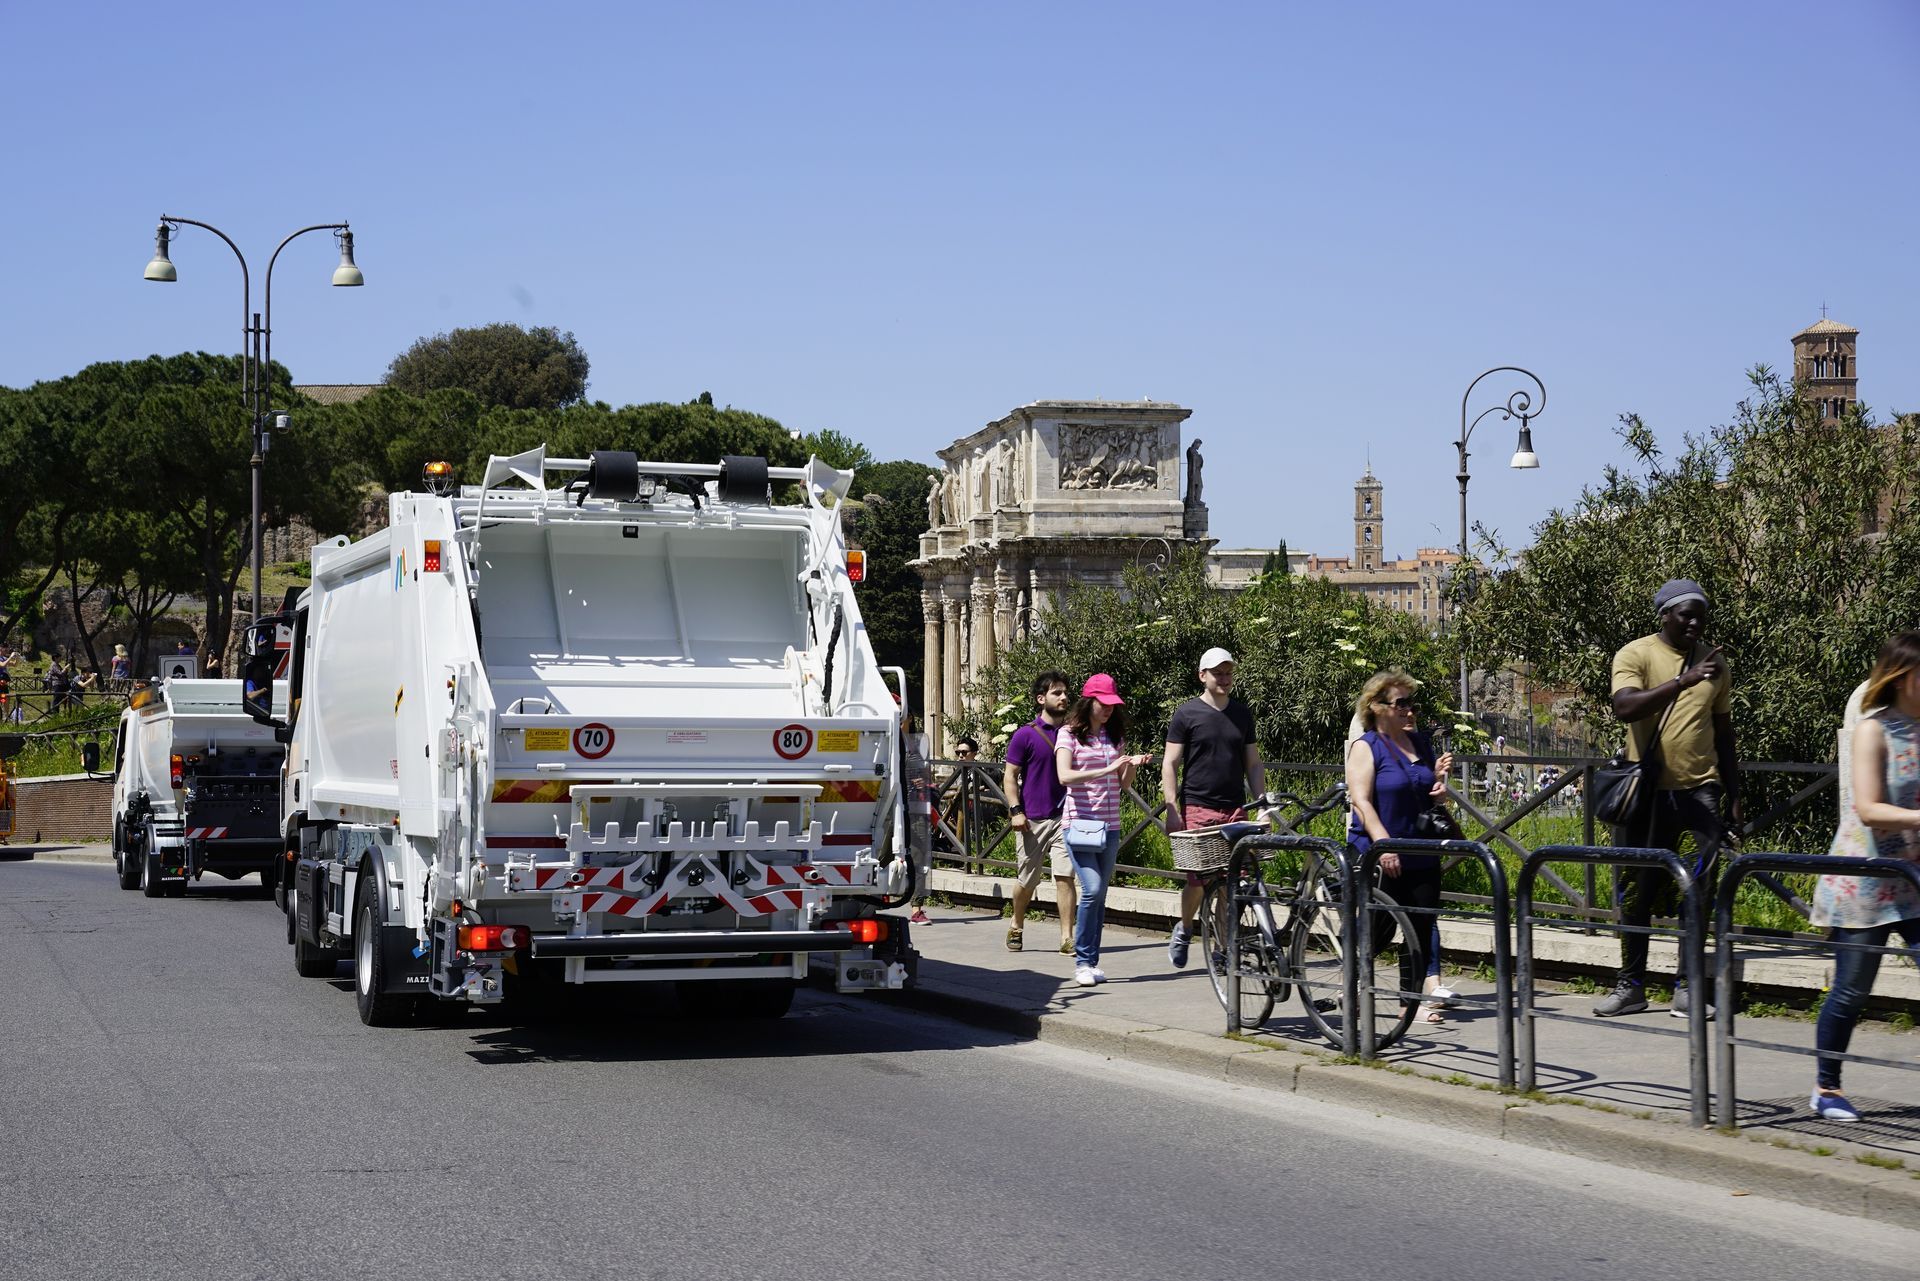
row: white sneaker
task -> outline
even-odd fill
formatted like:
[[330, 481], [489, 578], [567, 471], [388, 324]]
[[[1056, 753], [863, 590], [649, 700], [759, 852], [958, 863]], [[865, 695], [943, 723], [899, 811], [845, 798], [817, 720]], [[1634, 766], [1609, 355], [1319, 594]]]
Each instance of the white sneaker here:
[[1091, 973], [1096, 983], [1103, 983], [1107, 981], [1107, 976], [1101, 968], [1097, 967], [1093, 967]]
[[1076, 967], [1074, 984], [1081, 987], [1093, 987], [1101, 981], [1101, 977], [1096, 969], [1084, 966]]

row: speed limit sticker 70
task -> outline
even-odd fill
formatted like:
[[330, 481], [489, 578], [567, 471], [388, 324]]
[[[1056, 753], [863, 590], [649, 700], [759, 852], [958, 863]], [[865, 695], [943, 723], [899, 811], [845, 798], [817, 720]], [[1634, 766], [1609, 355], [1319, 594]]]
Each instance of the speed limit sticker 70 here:
[[612, 749], [615, 739], [613, 728], [601, 723], [588, 723], [578, 727], [573, 731], [572, 742], [575, 752], [585, 759], [596, 760], [606, 756]]
[[787, 760], [795, 760], [808, 754], [813, 746], [813, 731], [805, 725], [792, 724], [775, 731], [773, 737], [773, 745], [777, 754]]

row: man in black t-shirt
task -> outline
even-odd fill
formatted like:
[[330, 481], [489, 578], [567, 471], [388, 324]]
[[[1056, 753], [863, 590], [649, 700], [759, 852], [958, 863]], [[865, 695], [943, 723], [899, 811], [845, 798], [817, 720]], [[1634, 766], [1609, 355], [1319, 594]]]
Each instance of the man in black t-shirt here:
[[[1231, 697], [1236, 662], [1226, 649], [1215, 646], [1201, 657], [1198, 671], [1204, 693], [1178, 706], [1169, 726], [1162, 768], [1162, 792], [1168, 808], [1167, 831], [1214, 826], [1243, 818], [1249, 783], [1254, 796], [1264, 789], [1264, 766], [1260, 758], [1253, 716], [1243, 701]], [[1189, 873], [1181, 897], [1181, 920], [1175, 928], [1168, 949], [1170, 962], [1178, 969], [1186, 965], [1194, 920], [1202, 899], [1202, 879]]]

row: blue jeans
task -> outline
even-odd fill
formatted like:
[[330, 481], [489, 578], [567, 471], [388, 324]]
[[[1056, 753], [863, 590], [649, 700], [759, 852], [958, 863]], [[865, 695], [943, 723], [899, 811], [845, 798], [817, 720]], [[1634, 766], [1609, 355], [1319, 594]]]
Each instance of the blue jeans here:
[[[1816, 1035], [1816, 1049], [1844, 1054], [1880, 967], [1883, 954], [1843, 949], [1836, 949], [1833, 983], [1819, 1013]], [[1857, 929], [1833, 928], [1829, 933], [1830, 942], [1885, 946], [1896, 930], [1910, 948], [1920, 954], [1920, 917]], [[1821, 1089], [1839, 1089], [1843, 1060], [1820, 1057], [1817, 1082]]]
[[1079, 887], [1074, 937], [1074, 956], [1076, 967], [1094, 967], [1098, 965], [1106, 899], [1119, 852], [1120, 834], [1116, 827], [1109, 827], [1104, 847], [1080, 846], [1069, 844], [1068, 848]]

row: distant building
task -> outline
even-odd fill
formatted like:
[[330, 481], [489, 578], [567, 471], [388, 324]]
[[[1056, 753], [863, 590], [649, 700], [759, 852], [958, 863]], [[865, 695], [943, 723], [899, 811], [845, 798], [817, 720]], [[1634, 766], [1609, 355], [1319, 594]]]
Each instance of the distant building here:
[[1822, 318], [1793, 336], [1794, 379], [1806, 400], [1817, 407], [1824, 422], [1838, 421], [1858, 401], [1856, 361], [1858, 330], [1827, 318]]
[[[1354, 485], [1354, 544], [1350, 555], [1334, 557], [1289, 550], [1286, 557], [1289, 574], [1326, 577], [1346, 591], [1367, 597], [1377, 605], [1414, 616], [1431, 630], [1440, 630], [1450, 615], [1445, 592], [1447, 580], [1459, 558], [1458, 553], [1443, 548], [1420, 548], [1412, 559], [1388, 557], [1384, 534], [1384, 486], [1369, 468]], [[1245, 588], [1263, 572], [1275, 552], [1263, 549], [1221, 549], [1208, 555], [1209, 575], [1214, 584], [1230, 589]]]

